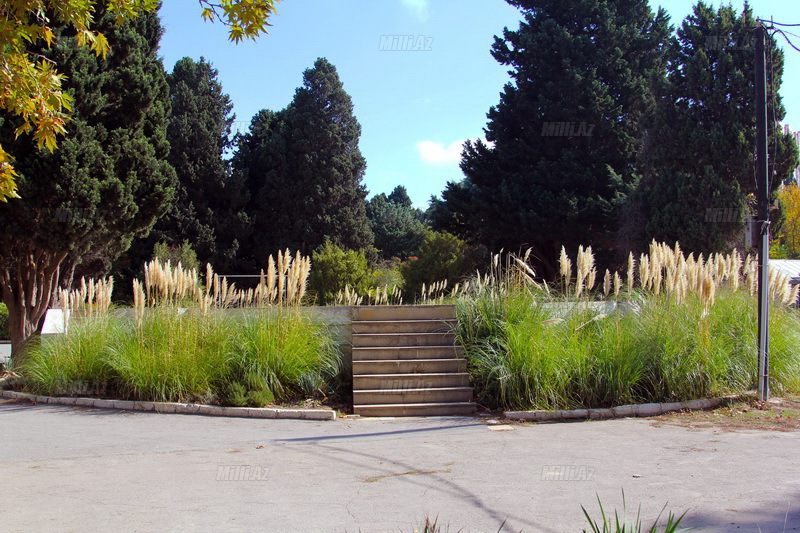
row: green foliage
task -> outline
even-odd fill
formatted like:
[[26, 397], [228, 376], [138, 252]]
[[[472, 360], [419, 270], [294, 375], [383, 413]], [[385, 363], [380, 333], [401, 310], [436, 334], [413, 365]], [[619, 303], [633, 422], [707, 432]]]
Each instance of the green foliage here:
[[[58, 41], [52, 48], [40, 50], [45, 59], [55, 61], [67, 76], [64, 86], [75, 102], [71, 121], [59, 149], [52, 153], [41, 150], [27, 137], [16, 138], [15, 127], [20, 124], [12, 117], [0, 116], [0, 143], [14, 150], [21, 199], [0, 205], [0, 224], [3, 228], [3, 250], [0, 254], [2, 297], [13, 319], [11, 335], [16, 351], [34, 331], [47, 306], [48, 298], [35, 298], [32, 294], [50, 294], [56, 286], [70, 284], [73, 276], [109, 270], [111, 261], [128, 248], [133, 238], [147, 233], [157, 218], [164, 213], [172, 196], [175, 173], [167, 161], [169, 145], [165, 136], [170, 106], [168, 88], [157, 48], [162, 31], [156, 13], [144, 14], [118, 27], [114, 17], [100, 9], [95, 15], [98, 29], [107, 37], [111, 50], [106, 58], [97, 56], [85, 47], [75, 46], [75, 38], [68, 28], [54, 28]], [[38, 279], [38, 284], [22, 283], [23, 279]]]
[[[670, 303], [665, 296], [649, 296], [614, 311], [590, 307], [586, 302], [553, 302], [544, 294], [516, 291], [503, 295], [487, 290], [476, 296], [459, 300], [456, 306], [460, 323], [459, 338], [464, 345], [474, 386], [482, 404], [494, 408], [549, 409], [596, 408], [638, 403], [682, 401], [749, 389], [756, 383], [756, 308], [754, 299], [743, 292], [719, 291], [716, 303], [707, 311], [698, 296], [692, 294], [684, 304]], [[771, 387], [776, 391], [800, 391], [800, 358], [790, 346], [800, 339], [800, 319], [795, 310], [775, 305], [771, 311]]]
[[[51, 151], [56, 147], [56, 136], [64, 133], [73, 98], [62, 90], [62, 82], [67, 76], [55, 70], [60, 63], [43, 59], [36, 48], [41, 46], [50, 47], [57, 38], [53, 27], [63, 27], [76, 36], [75, 42], [105, 59], [112, 47], [119, 44], [98, 29], [95, 25], [105, 8], [109, 10], [109, 18], [118, 24], [157, 10], [160, 3], [156, 0], [116, 0], [112, 2], [101, 2], [94, 0], [44, 0], [35, 2], [22, 1], [4, 2], [4, 11], [3, 46], [0, 50], [0, 68], [4, 74], [4, 93], [0, 107], [21, 117], [20, 133], [34, 131], [33, 138], [39, 148], [45, 147]], [[260, 0], [256, 2], [241, 0], [224, 0], [218, 1], [200, 0], [203, 18], [210, 21], [220, 20], [227, 27], [230, 40], [237, 43], [244, 39], [254, 39], [266, 31], [269, 17], [275, 14], [274, 0]], [[17, 175], [4, 148], [0, 145], [0, 201], [17, 197], [14, 179]]]
[[394, 188], [392, 192], [388, 195], [387, 199], [389, 202], [397, 204], [403, 207], [410, 208], [414, 205], [404, 185], [399, 185]]
[[205, 316], [195, 311], [181, 312], [173, 308], [159, 308], [146, 313], [139, 328], [120, 313], [81, 318], [73, 321], [67, 334], [45, 339], [38, 346], [30, 348], [30, 356], [20, 370], [30, 391], [49, 395], [103, 396], [146, 401], [217, 402], [228, 405], [262, 407], [277, 400], [283, 402], [330, 393], [338, 381], [341, 367], [340, 355], [327, 329], [297, 309], [265, 310], [238, 315], [215, 313]]
[[39, 345], [30, 349], [30, 355], [21, 369], [25, 379], [27, 389], [34, 393], [52, 395], [79, 396], [89, 396], [110, 393], [116, 383], [116, 373], [111, 364], [112, 339], [120, 335], [120, 322], [111, 316], [88, 318], [79, 322], [73, 322], [70, 326], [68, 334], [55, 338], [44, 338]]
[[379, 250], [381, 258], [386, 259], [397, 257], [404, 260], [415, 254], [421, 244], [427, 228], [422, 219], [422, 213], [412, 207], [410, 199], [402, 186], [398, 186], [388, 197], [384, 194], [377, 195], [368, 201], [366, 211], [371, 224], [375, 246]]
[[293, 100], [287, 108], [279, 112], [261, 111], [252, 119], [249, 132], [240, 138], [233, 161], [235, 169], [250, 196], [248, 211], [254, 215], [254, 228], [251, 249], [255, 255], [255, 264], [264, 265], [271, 250], [288, 248], [309, 254], [323, 244], [326, 238], [347, 249], [366, 250], [373, 240], [365, 210], [366, 190], [362, 184], [366, 163], [358, 147], [361, 127], [354, 115], [352, 101], [344, 89], [335, 67], [323, 57], [303, 73], [303, 86], [297, 89]]
[[[747, 210], [747, 196], [756, 194], [753, 167], [756, 127], [753, 28], [756, 24], [752, 10], [748, 8], [740, 15], [731, 5], [715, 8], [699, 2], [679, 28], [668, 49], [667, 79], [655, 87], [659, 97], [651, 133], [652, 139], [643, 146], [644, 176], [634, 197], [624, 233], [634, 246], [643, 247], [652, 239], [665, 242], [679, 241], [686, 251], [707, 253], [732, 249], [743, 242], [743, 217]], [[775, 189], [797, 166], [797, 148], [791, 136], [774, 127], [770, 135], [770, 171]], [[768, 124], [776, 124], [784, 118], [785, 110], [777, 94], [780, 89], [785, 57], [773, 37], [768, 37], [768, 97], [775, 105], [769, 108]]]
[[467, 177], [462, 184], [448, 183], [435, 228], [457, 231], [460, 236], [485, 244], [491, 249], [532, 247], [547, 276], [555, 274], [555, 260], [560, 246], [575, 247], [579, 244], [598, 244], [617, 230], [620, 205], [637, 180], [636, 156], [653, 99], [647, 87], [663, 68], [663, 46], [669, 32], [667, 12], [652, 13], [646, 0], [601, 1], [595, 0], [572, 3], [567, 10], [562, 2], [551, 0], [509, 0], [522, 11], [523, 19], [517, 30], [506, 30], [491, 48], [494, 59], [510, 69], [513, 82], [506, 85], [497, 104], [488, 111], [486, 141], [466, 142], [461, 167]]
[[183, 268], [188, 270], [195, 269], [199, 269], [200, 265], [195, 252], [188, 240], [185, 240], [181, 246], [169, 245], [164, 242], [156, 243], [153, 250], [152, 258], [160, 261], [165, 264], [168, 260], [173, 265], [181, 264]]
[[374, 288], [378, 288], [389, 287], [389, 289], [396, 287], [402, 288], [403, 284], [403, 278], [400, 269], [401, 261], [397, 258], [381, 261], [376, 267], [372, 274], [370, 286]]
[[607, 516], [603, 505], [598, 496], [598, 501], [601, 517], [601, 522], [593, 520], [586, 509], [582, 505], [581, 508], [590, 525], [590, 532], [595, 533], [678, 533], [689, 530], [685, 528], [679, 529], [680, 524], [687, 513], [685, 512], [677, 518], [670, 510], [666, 523], [661, 528], [659, 525], [663, 513], [666, 509], [666, 504], [649, 528], [644, 529], [640, 505], [633, 522], [628, 522], [626, 505], [624, 491], [623, 492], [623, 512], [621, 518], [619, 512], [615, 509], [613, 518], [609, 515]]
[[193, 313], [180, 313], [177, 309], [163, 308], [144, 315], [141, 328], [126, 328], [110, 345], [111, 356], [110, 363], [119, 377], [121, 396], [137, 400], [170, 402], [175, 401], [210, 401], [218, 384], [223, 382], [229, 373], [233, 358], [235, 337], [231, 334], [232, 324], [230, 320], [215, 316], [208, 320]]
[[5, 340], [9, 339], [9, 319], [8, 310], [4, 303], [0, 303], [0, 339]]
[[429, 286], [433, 283], [446, 280], [451, 286], [456, 283], [462, 281], [474, 273], [481, 264], [486, 252], [478, 247], [470, 246], [466, 242], [451, 234], [444, 232], [427, 231], [419, 249], [417, 259], [413, 258], [399, 267], [404, 281], [404, 292], [408, 295], [419, 295], [423, 284]]
[[249, 399], [258, 398], [264, 399], [271, 395], [280, 401], [292, 400], [301, 397], [313, 397], [320, 391], [324, 391], [339, 373], [340, 361], [338, 351], [328, 331], [299, 310], [279, 308], [243, 318], [242, 338], [236, 355], [234, 375], [242, 377], [250, 392], [256, 392], [260, 394], [249, 395]]
[[159, 220], [148, 238], [138, 243], [131, 252], [133, 265], [139, 265], [148, 258], [146, 254], [156, 242], [162, 241], [174, 245], [189, 239], [202, 264], [210, 262], [219, 270], [225, 271], [235, 266], [240, 247], [247, 238], [252, 222], [243, 209], [246, 199], [241, 183], [233, 176], [225, 153], [231, 146], [230, 135], [233, 119], [233, 105], [218, 79], [218, 71], [202, 57], [199, 62], [186, 57], [177, 61], [171, 74], [167, 75], [172, 109], [167, 134], [170, 144], [169, 161], [177, 173], [178, 181], [175, 197], [168, 212]]
[[316, 296], [318, 304], [323, 305], [332, 302], [338, 291], [344, 290], [346, 286], [360, 294], [365, 294], [371, 285], [371, 273], [365, 253], [352, 250], [345, 250], [327, 240], [323, 246], [313, 253], [311, 261], [312, 266], [309, 278], [309, 291]]

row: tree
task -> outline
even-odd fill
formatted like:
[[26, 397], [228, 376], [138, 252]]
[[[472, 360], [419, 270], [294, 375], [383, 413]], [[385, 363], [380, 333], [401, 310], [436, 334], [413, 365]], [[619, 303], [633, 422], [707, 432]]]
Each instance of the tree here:
[[373, 240], [365, 210], [366, 189], [361, 183], [366, 165], [358, 146], [361, 128], [353, 113], [353, 105], [340, 80], [334, 66], [323, 57], [303, 73], [303, 86], [297, 89], [293, 100], [287, 108], [279, 112], [261, 111], [252, 120], [249, 132], [240, 139], [234, 159], [234, 169], [240, 174], [251, 196], [250, 211], [254, 215], [253, 250], [257, 264], [264, 264], [268, 255], [278, 249], [289, 248], [309, 254], [327, 239], [346, 249], [363, 250], [369, 247]]
[[405, 294], [412, 295], [416, 297], [420, 296], [422, 284], [430, 285], [437, 282], [447, 281], [451, 287], [473, 275], [483, 264], [486, 254], [486, 249], [479, 246], [471, 246], [454, 235], [444, 232], [429, 231], [425, 235], [419, 250], [418, 257], [400, 265], [400, 271], [404, 281], [403, 289]]
[[[94, 27], [97, 12], [107, 11], [118, 25], [131, 20], [141, 13], [154, 13], [160, 0], [10, 0], [5, 2], [2, 11], [5, 23], [0, 30], [0, 79], [3, 89], [0, 99], [0, 108], [21, 118], [17, 125], [17, 133], [34, 132], [33, 137], [39, 148], [45, 147], [51, 151], [56, 147], [56, 135], [65, 134], [73, 99], [61, 89], [65, 74], [57, 72], [56, 67], [60, 65], [53, 57], [38, 53], [41, 47], [49, 48], [58, 42], [59, 34], [53, 28], [61, 26], [71, 29], [71, 45], [85, 46], [104, 58], [109, 51], [111, 43], [100, 28]], [[229, 37], [234, 43], [266, 32], [269, 17], [275, 13], [274, 0], [200, 0], [203, 18], [210, 22], [219, 21], [229, 27]], [[0, 145], [0, 201], [18, 197], [15, 178], [18, 174], [13, 165], [13, 156], [5, 151], [6, 144]]]
[[0, 243], [0, 296], [9, 309], [12, 349], [18, 362], [23, 354], [24, 343], [36, 330], [53, 294], [63, 276], [69, 277], [83, 261], [95, 258], [112, 259], [128, 247], [132, 238], [148, 233], [155, 220], [164, 213], [172, 196], [175, 174], [166, 159], [169, 151], [166, 130], [170, 104], [163, 66], [156, 53], [162, 30], [156, 13], [149, 13], [118, 26], [114, 14], [100, 11], [97, 24], [107, 38], [112, 49], [105, 58], [73, 44], [77, 37], [72, 27], [54, 28], [58, 43], [40, 52], [46, 59], [61, 65], [68, 78], [64, 87], [75, 103], [72, 120], [66, 127], [66, 134], [58, 151], [50, 152], [25, 135], [15, 139], [15, 131], [23, 120], [6, 113], [0, 126], [0, 142], [14, 149], [22, 199], [0, 204], [0, 224], [5, 230]]
[[[714, 9], [700, 1], [677, 31], [668, 51], [667, 77], [658, 90], [659, 99], [650, 141], [644, 146], [644, 176], [631, 202], [630, 218], [624, 234], [634, 247], [644, 247], [653, 239], [665, 242], [680, 241], [685, 251], [705, 254], [729, 250], [743, 242], [743, 216], [748, 209], [747, 197], [756, 193], [753, 167], [755, 144], [755, 67], [753, 29], [756, 23], [752, 11], [747, 5], [740, 17], [730, 5]], [[797, 165], [797, 148], [791, 137], [774, 127], [770, 133], [773, 192]], [[772, 102], [767, 122], [774, 124], [782, 119], [785, 112], [779, 96], [783, 67], [783, 54], [772, 37], [768, 43], [768, 100]]]
[[138, 244], [136, 266], [148, 258], [156, 241], [178, 246], [185, 240], [191, 242], [201, 264], [210, 262], [223, 271], [231, 267], [250, 228], [250, 218], [243, 210], [246, 199], [239, 185], [231, 175], [229, 162], [225, 158], [225, 151], [231, 146], [230, 129], [233, 121], [232, 104], [217, 78], [218, 71], [202, 58], [197, 62], [189, 58], [179, 59], [168, 79], [172, 111], [167, 132], [170, 145], [169, 161], [177, 173], [178, 181], [175, 198], [167, 214], [157, 222], [149, 237]]
[[398, 186], [388, 197], [382, 193], [375, 196], [367, 202], [367, 217], [369, 218], [374, 236], [374, 244], [383, 259], [390, 259], [394, 257], [405, 259], [414, 254], [420, 245], [428, 228], [421, 220], [422, 214], [411, 206], [411, 202], [402, 186]]
[[795, 258], [800, 257], [800, 188], [795, 182], [780, 188], [779, 195], [782, 209], [785, 216], [785, 221], [783, 225], [783, 244], [785, 247], [788, 258]]
[[618, 226], [620, 205], [637, 180], [636, 153], [643, 135], [644, 119], [652, 106], [651, 83], [663, 73], [663, 47], [669, 32], [668, 18], [663, 9], [654, 14], [645, 0], [584, 0], [566, 3], [558, 0], [507, 0], [522, 11], [523, 18], [517, 31], [505, 30], [502, 38], [496, 37], [491, 53], [498, 62], [511, 68], [512, 83], [506, 85], [496, 106], [490, 108], [485, 135], [488, 142], [466, 142], [460, 166], [467, 178], [462, 184], [449, 183], [443, 197], [447, 209], [456, 219], [452, 226], [465, 228], [461, 235], [496, 249], [530, 246], [548, 275], [555, 274], [555, 260], [561, 244], [574, 248], [580, 243], [594, 245], [595, 251], [614, 247], [610, 239]]
[[414, 205], [409, 196], [406, 188], [402, 185], [397, 185], [393, 191], [388, 195], [387, 200], [389, 201], [407, 208], [410, 208]]

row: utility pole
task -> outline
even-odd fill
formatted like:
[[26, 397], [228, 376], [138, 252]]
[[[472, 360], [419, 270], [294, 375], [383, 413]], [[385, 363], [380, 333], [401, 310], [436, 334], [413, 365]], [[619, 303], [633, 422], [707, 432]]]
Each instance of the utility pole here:
[[758, 271], [758, 364], [759, 368], [758, 387], [759, 400], [763, 402], [769, 399], [769, 322], [768, 318], [769, 308], [769, 249], [770, 243], [768, 153], [767, 89], [766, 70], [765, 45], [766, 30], [760, 21], [755, 30], [755, 56], [756, 72], [755, 76], [757, 145], [756, 150], [756, 177], [758, 212], [757, 226], [759, 230]]

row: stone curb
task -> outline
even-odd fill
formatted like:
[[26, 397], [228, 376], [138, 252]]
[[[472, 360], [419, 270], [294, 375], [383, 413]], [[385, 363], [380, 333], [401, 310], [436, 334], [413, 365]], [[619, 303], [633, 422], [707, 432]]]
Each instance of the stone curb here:
[[726, 404], [736, 397], [732, 396], [717, 398], [693, 400], [684, 402], [656, 403], [620, 406], [611, 408], [546, 411], [505, 411], [503, 417], [514, 420], [539, 421], [555, 421], [581, 419], [599, 420], [604, 419], [635, 417], [646, 417], [657, 416], [665, 413], [685, 410], [703, 410], [716, 408]]
[[264, 408], [222, 407], [210, 405], [133, 401], [86, 398], [40, 396], [26, 393], [11, 391], [0, 391], [0, 397], [12, 399], [22, 399], [41, 404], [84, 407], [139, 411], [175, 414], [193, 414], [213, 416], [238, 417], [273, 419], [336, 420], [336, 414], [335, 410], [315, 409]]

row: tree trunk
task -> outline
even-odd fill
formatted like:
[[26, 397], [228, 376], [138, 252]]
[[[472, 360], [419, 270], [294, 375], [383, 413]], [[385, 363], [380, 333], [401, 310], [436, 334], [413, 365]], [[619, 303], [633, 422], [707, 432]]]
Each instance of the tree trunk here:
[[35, 249], [28, 245], [23, 248], [17, 246], [3, 257], [11, 258], [0, 264], [0, 296], [8, 309], [13, 366], [18, 366], [24, 361], [26, 348], [48, 308], [53, 289], [58, 287], [60, 266], [68, 252], [47, 252]]

